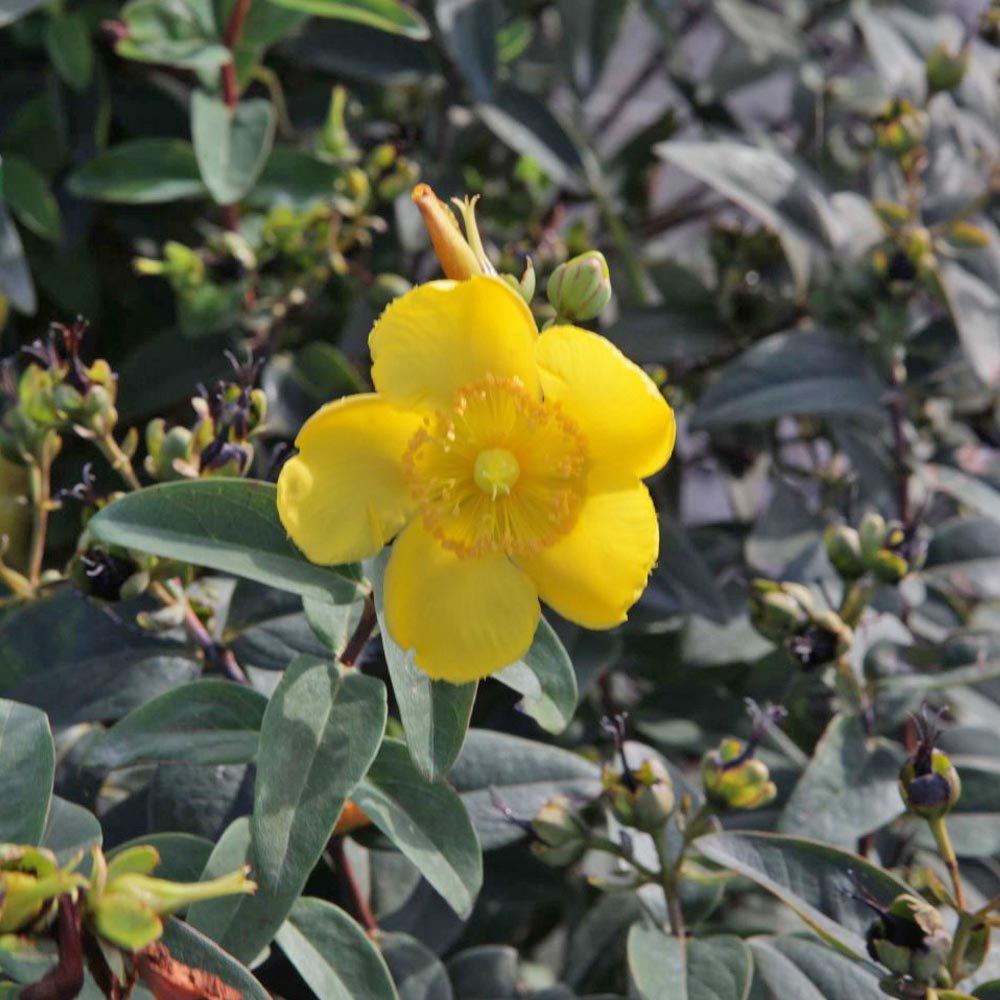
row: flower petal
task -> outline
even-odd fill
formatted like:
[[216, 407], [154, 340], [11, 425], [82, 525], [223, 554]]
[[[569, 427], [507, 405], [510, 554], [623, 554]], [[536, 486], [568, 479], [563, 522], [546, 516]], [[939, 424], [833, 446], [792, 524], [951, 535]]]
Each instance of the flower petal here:
[[579, 424], [588, 442], [588, 450], [595, 464], [607, 463], [645, 479], [662, 468], [672, 453], [676, 432], [673, 412], [656, 386], [641, 368], [628, 359], [608, 340], [594, 333], [573, 326], [559, 326], [544, 331], [535, 343], [543, 394], [548, 399], [559, 400], [568, 416]]
[[541, 614], [535, 589], [528, 577], [499, 552], [480, 558], [461, 558], [442, 547], [417, 518], [412, 521], [395, 542], [387, 569], [385, 584], [385, 607], [388, 629], [399, 646], [414, 650], [416, 665], [433, 678], [462, 683], [484, 677], [521, 658], [530, 646]]
[[564, 617], [587, 628], [598, 629], [609, 628], [626, 620], [628, 611], [642, 593], [658, 554], [659, 538], [657, 517], [648, 490], [637, 478], [618, 477], [592, 483], [575, 525], [568, 533], [550, 546], [518, 559], [518, 563], [534, 582], [543, 601]]
[[318, 410], [302, 428], [296, 441], [299, 453], [285, 464], [278, 479], [278, 510], [282, 523], [295, 543], [312, 562], [336, 565], [375, 555], [415, 511], [415, 503], [403, 478], [400, 461], [405, 448], [423, 421], [419, 415], [394, 408], [374, 394], [360, 394], [335, 401]]
[[457, 388], [482, 381], [489, 374], [500, 377], [518, 376], [532, 395], [539, 393], [534, 348], [537, 333], [532, 314], [520, 295], [496, 277], [475, 276], [465, 281], [435, 281], [419, 286], [392, 302], [376, 323], [368, 339], [373, 361], [372, 376], [377, 391], [396, 406], [452, 409]]

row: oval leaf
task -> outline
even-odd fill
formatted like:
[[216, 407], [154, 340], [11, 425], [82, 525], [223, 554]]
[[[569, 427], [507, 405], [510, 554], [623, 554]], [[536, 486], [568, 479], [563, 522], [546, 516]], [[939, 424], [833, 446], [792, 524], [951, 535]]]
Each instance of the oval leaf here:
[[236, 479], [212, 479], [161, 484], [122, 497], [100, 511], [89, 523], [88, 528], [96, 540], [241, 576], [281, 589], [335, 603], [350, 602], [357, 594], [357, 567], [324, 567], [311, 564], [290, 542], [277, 514], [276, 487], [268, 483]]
[[207, 190], [201, 178], [193, 149], [187, 142], [172, 139], [152, 138], [128, 141], [108, 149], [85, 163], [71, 174], [68, 185], [71, 192], [81, 198], [110, 202], [135, 204], [168, 202], [180, 199], [205, 196]]
[[398, 1000], [391, 976], [383, 958], [360, 926], [341, 909], [323, 900], [305, 897], [298, 900], [276, 937], [278, 944], [317, 997], [327, 1000]]
[[429, 30], [425, 21], [410, 5], [396, 0], [270, 0], [281, 6], [319, 16], [351, 21], [363, 24], [389, 32], [403, 35], [423, 41], [429, 37]]
[[0, 815], [0, 843], [37, 844], [45, 831], [53, 788], [55, 754], [51, 731], [45, 714], [34, 708], [11, 701], [0, 699], [0, 802], [4, 803]]

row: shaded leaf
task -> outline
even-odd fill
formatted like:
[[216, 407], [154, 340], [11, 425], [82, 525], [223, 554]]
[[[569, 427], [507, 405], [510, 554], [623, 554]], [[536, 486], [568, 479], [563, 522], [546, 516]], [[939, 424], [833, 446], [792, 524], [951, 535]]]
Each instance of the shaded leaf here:
[[392, 975], [400, 1000], [453, 1000], [453, 991], [446, 970], [437, 957], [416, 939], [401, 933], [384, 933], [381, 939], [382, 953]]
[[154, 872], [156, 877], [183, 882], [194, 882], [198, 881], [214, 848], [213, 842], [205, 838], [185, 833], [152, 833], [118, 845], [107, 853], [108, 859], [113, 859], [116, 855], [133, 847], [143, 845], [153, 846], [158, 852], [161, 858]]
[[580, 800], [595, 798], [600, 792], [599, 768], [588, 760], [553, 746], [486, 730], [471, 729], [459, 758], [449, 775], [449, 780], [461, 795], [484, 849], [489, 850], [514, 842], [524, 835], [524, 831], [508, 821], [494, 803], [491, 794], [492, 788], [519, 819], [531, 820], [546, 802], [558, 795]]
[[52, 794], [55, 763], [55, 751], [47, 717], [37, 709], [0, 698], [0, 802], [4, 803], [0, 815], [0, 843], [37, 844], [46, 828]]
[[955, 261], [942, 260], [938, 268], [938, 276], [964, 350], [975, 373], [989, 385], [995, 387], [1000, 381], [1000, 295], [984, 281]]
[[34, 315], [37, 307], [37, 298], [34, 284], [25, 258], [21, 239], [4, 204], [0, 200], [0, 294], [8, 298], [15, 309], [29, 315]]
[[56, 13], [48, 19], [44, 34], [45, 45], [49, 57], [62, 79], [77, 91], [82, 91], [89, 85], [93, 72], [93, 53], [87, 21], [82, 12]]
[[925, 576], [936, 583], [945, 585], [959, 594], [978, 597], [1000, 597], [1000, 524], [983, 518], [954, 518], [937, 528], [928, 547], [926, 562], [923, 571]]
[[688, 1000], [684, 950], [684, 946], [678, 938], [669, 936], [650, 923], [636, 923], [629, 932], [627, 949], [629, 972], [642, 1000]]
[[52, 242], [59, 242], [61, 226], [59, 207], [44, 178], [29, 161], [18, 156], [4, 156], [2, 164], [3, 184], [2, 193], [11, 209], [23, 225], [37, 235]]
[[750, 940], [756, 976], [767, 987], [769, 997], [779, 998], [794, 997], [798, 1000], [876, 1000], [885, 996], [878, 986], [878, 977], [871, 971], [876, 967], [856, 962], [822, 943], [793, 937], [773, 938], [756, 937]]
[[715, 429], [742, 423], [774, 420], [787, 415], [853, 414], [859, 409], [880, 407], [882, 400], [881, 387], [859, 347], [840, 336], [823, 330], [796, 331], [773, 334], [756, 343], [724, 367], [718, 379], [702, 395], [692, 421], [692, 428]]
[[269, 0], [277, 5], [319, 16], [358, 22], [387, 32], [396, 33], [420, 40], [429, 38], [429, 31], [425, 21], [414, 8], [400, 0]]
[[90, 846], [102, 844], [102, 830], [99, 822], [92, 812], [82, 806], [57, 796], [53, 796], [43, 835], [39, 844], [55, 853], [60, 865], [64, 865], [81, 853], [85, 854], [83, 869], [89, 866]]
[[435, 0], [435, 13], [448, 53], [458, 66], [469, 85], [473, 98], [479, 101], [488, 101], [492, 98], [496, 79], [497, 63], [497, 35], [499, 28], [500, 13], [496, 0]]
[[68, 179], [69, 190], [78, 197], [102, 201], [131, 204], [160, 203], [181, 199], [204, 196], [207, 192], [199, 172], [193, 148], [186, 142], [174, 139], [151, 138], [126, 141], [100, 153], [77, 168]]

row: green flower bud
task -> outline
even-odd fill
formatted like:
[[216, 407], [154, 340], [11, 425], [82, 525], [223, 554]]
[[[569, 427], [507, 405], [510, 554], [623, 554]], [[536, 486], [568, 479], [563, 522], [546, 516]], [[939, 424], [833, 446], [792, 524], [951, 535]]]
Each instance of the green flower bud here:
[[873, 573], [880, 581], [890, 584], [896, 584], [906, 576], [910, 568], [905, 559], [888, 549], [881, 549], [871, 561], [871, 569]]
[[779, 583], [758, 579], [751, 582], [750, 607], [751, 621], [758, 632], [775, 642], [781, 642], [808, 624], [813, 610], [812, 596], [807, 587], [793, 583]]
[[716, 748], [707, 752], [701, 760], [701, 771], [706, 797], [718, 809], [756, 809], [767, 805], [774, 800], [777, 793], [776, 787], [770, 779], [768, 767], [763, 762], [751, 756], [753, 748], [738, 738], [726, 738]]
[[967, 70], [969, 61], [969, 51], [966, 47], [956, 54], [945, 43], [941, 41], [931, 52], [927, 59], [926, 74], [928, 89], [932, 92], [953, 90], [961, 84]]
[[169, 481], [184, 478], [184, 474], [175, 467], [174, 463], [178, 461], [184, 465], [190, 465], [194, 451], [194, 442], [192, 432], [184, 427], [177, 426], [172, 428], [159, 438], [162, 428], [157, 430], [158, 445], [155, 449], [151, 448], [145, 464], [146, 469], [152, 477], [160, 481]]
[[919, 740], [916, 750], [904, 764], [900, 772], [898, 786], [902, 800], [909, 810], [915, 814], [929, 820], [937, 819], [947, 814], [957, 802], [961, 792], [961, 782], [956, 770], [947, 755], [933, 746], [939, 736], [938, 719], [927, 716], [926, 705], [923, 715], [913, 717], [918, 730]]
[[918, 983], [928, 984], [938, 982], [941, 974], [946, 971], [946, 961], [952, 943], [937, 909], [919, 897], [904, 892], [896, 897], [887, 909], [881, 911], [879, 916], [870, 926], [866, 935], [867, 950], [870, 956], [896, 975], [910, 977]]
[[864, 573], [865, 568], [861, 558], [861, 547], [859, 534], [855, 529], [842, 525], [829, 525], [824, 532], [824, 542], [829, 559], [841, 577], [845, 579], [855, 579]]
[[884, 518], [876, 512], [869, 512], [863, 518], [859, 528], [859, 534], [862, 558], [866, 566], [870, 565], [878, 552], [884, 545], [887, 533], [887, 526]]
[[647, 758], [627, 775], [621, 775], [609, 766], [605, 767], [602, 776], [602, 783], [614, 814], [622, 824], [644, 832], [651, 832], [662, 827], [674, 809], [676, 802], [671, 777], [661, 761], [655, 758]]
[[533, 853], [547, 864], [558, 867], [569, 865], [577, 861], [586, 852], [588, 830], [565, 797], [559, 796], [546, 803], [531, 822], [531, 830], [536, 839], [532, 846]]
[[911, 220], [910, 210], [904, 205], [894, 202], [876, 200], [872, 206], [881, 221], [891, 229], [896, 229]]
[[945, 237], [951, 245], [959, 249], [979, 249], [988, 245], [990, 238], [988, 233], [979, 226], [962, 220], [958, 220], [948, 224], [944, 233]]
[[597, 251], [590, 251], [561, 264], [551, 275], [547, 287], [547, 297], [560, 318], [572, 321], [584, 321], [596, 317], [610, 301], [612, 293], [608, 266], [603, 254]]
[[259, 388], [253, 388], [250, 393], [250, 429], [252, 430], [257, 428], [265, 422], [268, 410], [268, 399], [265, 391]]
[[893, 98], [874, 122], [877, 146], [883, 151], [897, 158], [903, 158], [921, 146], [926, 139], [930, 126], [930, 118], [926, 112], [917, 108], [908, 100], [901, 98]]

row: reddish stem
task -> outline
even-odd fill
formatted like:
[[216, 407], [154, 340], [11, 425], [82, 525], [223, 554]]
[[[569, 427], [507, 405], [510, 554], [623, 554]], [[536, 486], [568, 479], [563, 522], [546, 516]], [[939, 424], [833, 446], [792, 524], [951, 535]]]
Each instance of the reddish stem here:
[[351, 864], [346, 854], [343, 837], [335, 835], [329, 843], [329, 849], [343, 887], [350, 897], [355, 916], [369, 934], [374, 935], [380, 933], [380, 928], [367, 900], [359, 885]]
[[373, 596], [368, 594], [358, 623], [344, 650], [339, 659], [340, 664], [347, 667], [353, 666], [360, 656], [372, 633], [377, 622]]
[[70, 895], [61, 895], [58, 901], [58, 913], [55, 931], [58, 947], [58, 963], [38, 981], [23, 988], [19, 995], [24, 1000], [71, 1000], [78, 995], [84, 984], [82, 941], [79, 904], [72, 902]]
[[[224, 33], [224, 42], [232, 54], [242, 33], [251, 0], [236, 0]], [[239, 97], [239, 91], [236, 73], [235, 61], [232, 57], [222, 68], [222, 80], [225, 103], [230, 109], [235, 108]]]

